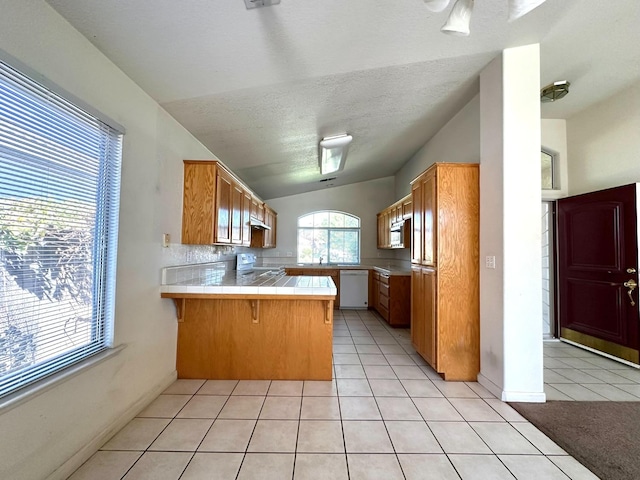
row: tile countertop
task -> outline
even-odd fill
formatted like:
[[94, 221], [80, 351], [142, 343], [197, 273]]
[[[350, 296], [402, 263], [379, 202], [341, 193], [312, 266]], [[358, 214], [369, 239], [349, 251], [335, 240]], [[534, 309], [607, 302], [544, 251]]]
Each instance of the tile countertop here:
[[380, 273], [392, 276], [411, 276], [411, 270], [405, 268], [393, 266], [385, 266], [385, 267], [373, 265], [339, 265], [331, 264], [327, 265], [325, 264], [321, 265], [315, 264], [295, 264], [291, 265], [287, 265], [283, 268], [303, 268], [316, 269], [339, 270], [375, 270]]
[[162, 269], [162, 278], [161, 293], [210, 294], [237, 294], [294, 295], [337, 295], [337, 288], [330, 277], [307, 277], [287, 276], [283, 274], [274, 275], [267, 273], [239, 274], [235, 271], [225, 271], [223, 267], [216, 263], [169, 267]]

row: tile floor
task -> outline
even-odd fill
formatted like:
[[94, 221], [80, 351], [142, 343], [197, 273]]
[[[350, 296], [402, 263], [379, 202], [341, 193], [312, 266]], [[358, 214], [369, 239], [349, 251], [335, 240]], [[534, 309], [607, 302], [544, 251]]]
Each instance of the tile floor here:
[[[125, 479], [182, 480], [217, 479], [258, 480], [309, 479], [351, 480], [544, 479], [586, 480], [597, 478], [507, 405], [476, 383], [445, 383], [411, 348], [408, 330], [390, 330], [375, 313], [364, 311], [340, 311], [335, 314], [334, 355], [335, 380], [331, 382], [178, 380], [117, 434], [71, 476], [71, 480], [106, 480]], [[545, 346], [546, 360], [581, 359], [554, 355], [567, 353], [559, 346]], [[548, 368], [560, 370], [557, 364]]]

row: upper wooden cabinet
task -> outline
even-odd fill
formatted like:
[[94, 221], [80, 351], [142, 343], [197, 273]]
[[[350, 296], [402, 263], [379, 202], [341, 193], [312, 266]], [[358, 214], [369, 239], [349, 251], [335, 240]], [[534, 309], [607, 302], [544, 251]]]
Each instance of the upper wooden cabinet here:
[[393, 204], [377, 214], [377, 248], [381, 249], [408, 248], [410, 241], [409, 230], [403, 230], [400, 236], [401, 240], [395, 239], [391, 232], [393, 224], [406, 220], [411, 220], [412, 204], [411, 194], [407, 196]]
[[[255, 207], [256, 217], [263, 221], [265, 205], [258, 199], [218, 161], [200, 161], [184, 160], [184, 178], [182, 232], [182, 244], [214, 244], [248, 246], [252, 245], [252, 232], [249, 222]], [[275, 230], [271, 242], [275, 247]]]
[[263, 221], [266, 226], [271, 227], [268, 229], [253, 229], [250, 246], [254, 248], [276, 248], [277, 217], [277, 213], [265, 204], [264, 204], [264, 217]]
[[412, 182], [413, 224], [412, 243], [412, 343], [420, 355], [447, 380], [475, 381], [479, 370], [479, 166], [475, 164], [435, 164]]

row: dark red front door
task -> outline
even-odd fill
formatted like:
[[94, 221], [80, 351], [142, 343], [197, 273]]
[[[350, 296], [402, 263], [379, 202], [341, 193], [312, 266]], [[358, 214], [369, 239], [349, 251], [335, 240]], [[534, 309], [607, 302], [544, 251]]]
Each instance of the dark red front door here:
[[561, 199], [558, 203], [558, 243], [560, 336], [631, 361], [638, 364], [638, 324], [639, 320], [638, 289], [632, 289], [626, 286], [638, 282], [637, 224], [636, 215], [636, 184]]

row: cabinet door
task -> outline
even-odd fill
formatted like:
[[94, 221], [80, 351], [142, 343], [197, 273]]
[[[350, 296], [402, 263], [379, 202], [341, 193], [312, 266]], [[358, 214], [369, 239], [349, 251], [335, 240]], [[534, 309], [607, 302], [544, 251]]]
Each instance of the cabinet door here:
[[380, 248], [378, 249], [384, 248], [384, 244], [383, 241], [384, 237], [383, 228], [383, 218], [382, 213], [378, 213], [377, 216], [377, 248]]
[[412, 267], [411, 274], [411, 335], [412, 343], [417, 352], [423, 356], [425, 355], [426, 333], [425, 329], [424, 302], [424, 284], [422, 274], [422, 268], [418, 267]]
[[422, 214], [423, 228], [422, 265], [436, 265], [436, 257], [437, 219], [436, 179], [435, 170], [431, 170], [427, 174], [423, 182], [423, 216]]
[[231, 220], [232, 194], [233, 184], [232, 179], [219, 169], [216, 179], [216, 216], [215, 243], [231, 243]]
[[250, 246], [251, 234], [250, 219], [252, 204], [252, 195], [247, 191], [243, 191], [242, 216], [242, 245], [246, 246]]
[[421, 272], [424, 294], [423, 299], [425, 334], [425, 343], [423, 356], [428, 363], [438, 372], [437, 351], [437, 310], [436, 312], [437, 298], [436, 286], [437, 284], [436, 273], [435, 269], [423, 268]]
[[231, 211], [231, 242], [234, 244], [242, 244], [243, 240], [243, 205], [244, 193], [242, 187], [236, 184], [232, 184]]
[[409, 197], [403, 200], [402, 207], [402, 218], [405, 219], [411, 219], [412, 215], [412, 201], [410, 195]]
[[417, 180], [412, 186], [412, 227], [411, 250], [411, 262], [419, 265], [422, 261], [422, 251], [423, 237], [422, 233], [423, 221], [423, 212], [422, 208], [423, 202], [423, 184], [422, 180]]
[[184, 180], [182, 226], [182, 235], [181, 240], [183, 244], [213, 244], [215, 240], [215, 201], [216, 165], [208, 162], [194, 162], [184, 164]]

